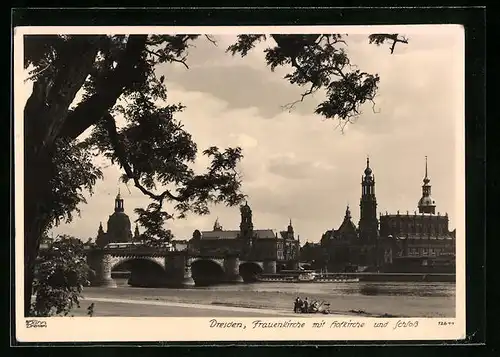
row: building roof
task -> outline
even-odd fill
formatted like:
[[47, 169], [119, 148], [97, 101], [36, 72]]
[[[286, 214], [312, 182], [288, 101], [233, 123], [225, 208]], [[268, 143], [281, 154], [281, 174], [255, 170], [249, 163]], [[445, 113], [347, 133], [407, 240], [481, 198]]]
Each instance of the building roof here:
[[439, 213], [435, 214], [431, 213], [416, 213], [415, 211], [412, 213], [408, 213], [406, 212], [397, 214], [391, 213], [393, 214], [386, 213], [379, 216], [380, 219], [397, 218], [402, 218], [409, 217], [413, 218], [424, 217], [442, 217], [443, 219], [448, 217], [448, 215], [446, 212], [444, 215]]
[[398, 240], [404, 240], [408, 239], [409, 240], [424, 240], [428, 239], [437, 240], [450, 240], [454, 239], [452, 235], [446, 234], [439, 234], [441, 235], [433, 234], [429, 235], [425, 234], [415, 234], [411, 233], [413, 234], [403, 234], [397, 235], [396, 233], [395, 238]]
[[[224, 230], [220, 231], [201, 231], [201, 239], [208, 239], [212, 240], [219, 239], [236, 239], [239, 235], [241, 230]], [[273, 229], [257, 229], [253, 231], [258, 239], [276, 239], [277, 235], [277, 231]]]

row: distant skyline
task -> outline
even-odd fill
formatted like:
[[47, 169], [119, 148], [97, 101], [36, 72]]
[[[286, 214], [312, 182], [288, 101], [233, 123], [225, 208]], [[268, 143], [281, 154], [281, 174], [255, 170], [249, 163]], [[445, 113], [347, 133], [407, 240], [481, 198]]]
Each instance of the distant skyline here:
[[[188, 69], [180, 64], [168, 64], [157, 67], [158, 75], [165, 75], [170, 103], [182, 102], [188, 108], [177, 116], [193, 136], [200, 152], [210, 146], [242, 146], [244, 157], [239, 168], [243, 175], [243, 190], [253, 211], [253, 222], [256, 229], [285, 230], [290, 218], [301, 241], [318, 242], [325, 231], [338, 228], [349, 204], [354, 223], [358, 225], [361, 178], [368, 155], [375, 177], [378, 212], [410, 214], [416, 211], [425, 172], [425, 157], [428, 156], [428, 172], [437, 212], [450, 214], [450, 230], [455, 228], [458, 211], [455, 178], [457, 170], [456, 148], [458, 144], [457, 126], [463, 125], [463, 32], [457, 27], [436, 26], [430, 31], [414, 29], [403, 34], [409, 38], [409, 44], [396, 46], [394, 54], [390, 54], [388, 47], [368, 44], [368, 35], [348, 35], [346, 48], [352, 63], [368, 73], [378, 73], [381, 79], [374, 112], [370, 103], [362, 107], [363, 113], [356, 122], [347, 126], [342, 133], [337, 124], [312, 113], [321, 98], [320, 93], [297, 104], [291, 113], [281, 107], [298, 99], [304, 90], [288, 83], [283, 77], [286, 72], [283, 68], [273, 73], [266, 67], [262, 51], [268, 44], [261, 44], [245, 58], [233, 57], [224, 51], [236, 36], [216, 35], [217, 46], [202, 38], [189, 50]], [[114, 207], [114, 199], [120, 187], [126, 211], [134, 226], [136, 217], [133, 208], [146, 206], [150, 201], [133, 186], [119, 183], [120, 169], [101, 160], [105, 179], [96, 183], [94, 195], [87, 198], [88, 204], [80, 206], [82, 213], [69, 225], [64, 224], [54, 229], [52, 233], [74, 235], [84, 240], [96, 237], [100, 221], [106, 230], [106, 222]], [[215, 206], [209, 216], [190, 215], [187, 219], [166, 222], [177, 239], [190, 239], [194, 230], [211, 230], [216, 217], [225, 229], [238, 229], [240, 218], [239, 207]], [[194, 167], [202, 169], [207, 165], [202, 156]], [[26, 99], [31, 91], [31, 84], [27, 83]]]

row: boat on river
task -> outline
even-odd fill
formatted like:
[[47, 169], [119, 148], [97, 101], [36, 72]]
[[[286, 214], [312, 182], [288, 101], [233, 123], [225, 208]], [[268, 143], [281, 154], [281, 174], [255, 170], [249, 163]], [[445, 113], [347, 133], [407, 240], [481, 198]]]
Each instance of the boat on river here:
[[359, 278], [348, 276], [341, 274], [333, 274], [317, 273], [312, 270], [289, 270], [274, 274], [260, 274], [256, 276], [256, 282], [272, 282], [295, 283], [346, 283], [359, 282]]

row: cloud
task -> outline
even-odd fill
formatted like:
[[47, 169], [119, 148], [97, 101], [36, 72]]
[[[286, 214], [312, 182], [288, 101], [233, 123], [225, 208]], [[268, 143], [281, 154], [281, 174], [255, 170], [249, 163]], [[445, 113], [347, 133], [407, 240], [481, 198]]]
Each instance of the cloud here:
[[[370, 104], [366, 105], [360, 118], [342, 133], [333, 121], [326, 121], [311, 112], [319, 98], [311, 98], [309, 103], [302, 103], [291, 113], [281, 110], [280, 105], [295, 99], [300, 91], [274, 75], [263, 65], [262, 56], [257, 54], [241, 59], [232, 58], [220, 48], [200, 44], [191, 50], [189, 71], [173, 65], [163, 69], [167, 75], [170, 102], [181, 102], [188, 107], [178, 116], [201, 150], [213, 145], [221, 147], [242, 146], [244, 158], [239, 167], [243, 175], [243, 187], [253, 211], [255, 228], [285, 229], [290, 217], [302, 240], [318, 241], [325, 230], [338, 227], [343, 219], [346, 205], [350, 204], [355, 223], [359, 218], [360, 182], [368, 154], [375, 176], [379, 212], [413, 212], [420, 198], [425, 156], [429, 156], [429, 172], [438, 211], [450, 213], [451, 229], [456, 212], [455, 181], [455, 129], [461, 122], [462, 103], [461, 76], [456, 36], [452, 38], [446, 30], [443, 35], [436, 31], [428, 35], [411, 35], [409, 45], [399, 47], [391, 57], [386, 47], [376, 47], [363, 40], [349, 42], [349, 53], [353, 62], [365, 71], [379, 74], [381, 78], [379, 95], [376, 99], [375, 114]], [[120, 174], [116, 166], [105, 169], [106, 180], [97, 184], [95, 193], [82, 208], [82, 217], [72, 224], [59, 227], [54, 231], [85, 237], [95, 236], [100, 221], [105, 222], [112, 211]], [[238, 229], [240, 212], [237, 207], [215, 206], [209, 216], [191, 216], [186, 219], [167, 223], [178, 238], [189, 238], [195, 229], [210, 229], [217, 215], [225, 228]], [[137, 189], [130, 187], [130, 194], [122, 184], [126, 212], [134, 219], [133, 207], [146, 206], [149, 202]], [[202, 170], [207, 162], [201, 159], [196, 168]]]
[[296, 158], [295, 154], [291, 153], [292, 154], [281, 155], [275, 156], [270, 158], [267, 165], [267, 170], [275, 175], [283, 177], [285, 179], [301, 179], [322, 178], [322, 174], [324, 175], [331, 174], [332, 166], [325, 162], [300, 160]]

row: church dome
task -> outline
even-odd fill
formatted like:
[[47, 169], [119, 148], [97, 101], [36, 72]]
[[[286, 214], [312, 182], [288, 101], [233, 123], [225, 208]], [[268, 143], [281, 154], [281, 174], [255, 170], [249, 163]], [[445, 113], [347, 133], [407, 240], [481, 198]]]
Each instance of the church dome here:
[[129, 216], [123, 212], [115, 212], [109, 216], [108, 223], [108, 233], [111, 237], [110, 238], [115, 242], [127, 242], [131, 240], [131, 222]]
[[128, 242], [132, 241], [131, 221], [128, 215], [124, 211], [124, 203], [119, 192], [115, 200], [115, 209], [113, 214], [109, 216], [108, 223], [108, 228], [107, 233], [109, 236], [109, 242]]
[[129, 217], [126, 213], [122, 212], [114, 212], [114, 213], [110, 215], [108, 221], [108, 225], [110, 222], [117, 223], [121, 223], [125, 224], [130, 225], [131, 222]]

